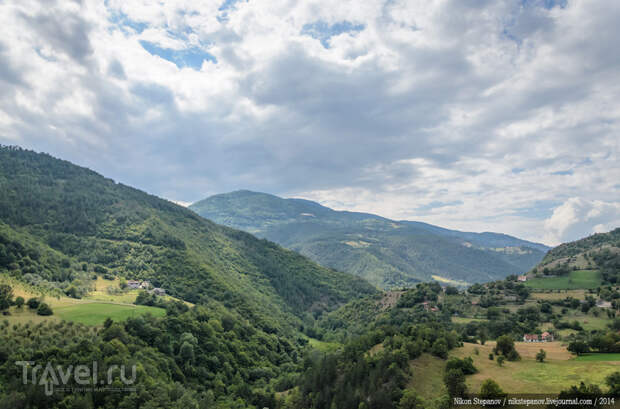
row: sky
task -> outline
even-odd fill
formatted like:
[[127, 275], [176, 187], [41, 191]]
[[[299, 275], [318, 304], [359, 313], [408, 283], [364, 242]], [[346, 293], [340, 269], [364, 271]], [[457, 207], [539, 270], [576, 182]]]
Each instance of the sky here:
[[0, 143], [49, 153], [164, 198], [187, 204], [217, 193], [246, 189], [314, 200], [333, 208], [369, 212], [395, 219], [417, 220], [460, 230], [501, 232], [553, 245], [620, 226], [620, 52], [620, 2], [596, 0], [456, 0], [258, 1], [226, 0], [210, 1], [182, 0], [154, 2], [144, 0], [70, 1], [0, 0]]

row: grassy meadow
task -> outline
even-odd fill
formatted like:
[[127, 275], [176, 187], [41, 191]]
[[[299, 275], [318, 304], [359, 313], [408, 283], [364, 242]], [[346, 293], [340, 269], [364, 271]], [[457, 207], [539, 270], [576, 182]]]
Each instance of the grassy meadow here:
[[149, 313], [156, 316], [165, 316], [165, 310], [161, 308], [138, 305], [124, 305], [109, 303], [89, 302], [58, 308], [53, 312], [61, 319], [77, 322], [93, 326], [102, 325], [107, 318], [111, 318], [115, 321], [122, 321], [128, 318], [143, 314]]
[[548, 277], [543, 277], [530, 279], [524, 284], [527, 286], [534, 289], [555, 290], [561, 290], [594, 289], [601, 285], [602, 282], [600, 272], [595, 270], [578, 270], [572, 271], [566, 276]]
[[595, 362], [616, 361], [620, 361], [620, 353], [588, 353], [579, 356], [574, 359], [578, 361]]
[[9, 309], [10, 315], [2, 317], [13, 324], [32, 322], [37, 323], [50, 320], [67, 320], [95, 326], [102, 325], [106, 318], [110, 318], [116, 321], [121, 321], [137, 315], [149, 313], [156, 316], [165, 316], [165, 310], [160, 308], [133, 304], [138, 294], [138, 290], [125, 291], [114, 294], [108, 292], [108, 288], [119, 288], [119, 279], [111, 280], [105, 280], [99, 276], [94, 282], [94, 290], [81, 300], [55, 294], [48, 294], [42, 293], [35, 288], [6, 276], [1, 276], [0, 282], [8, 284], [13, 288], [14, 297], [20, 296], [26, 299], [34, 297], [41, 297], [45, 303], [49, 304], [53, 311], [53, 316], [43, 316], [37, 315], [35, 310], [30, 310], [25, 304], [21, 309], [14, 306]]
[[[601, 359], [584, 359], [576, 358], [567, 351], [565, 345], [559, 342], [541, 343], [515, 343], [516, 348], [522, 357], [521, 361], [511, 362], [505, 362], [504, 366], [500, 367], [495, 360], [489, 360], [489, 355], [496, 343], [488, 341], [485, 345], [467, 344], [454, 350], [452, 355], [461, 358], [471, 356], [479, 372], [473, 375], [467, 376], [467, 385], [471, 392], [478, 392], [484, 380], [492, 378], [508, 393], [521, 393], [525, 391], [532, 393], [556, 393], [572, 385], [578, 385], [581, 381], [602, 385], [608, 375], [616, 371], [620, 371], [620, 361], [615, 357], [597, 357]], [[540, 349], [544, 349], [547, 354], [547, 360], [542, 363], [535, 361], [535, 355]], [[475, 354], [476, 347], [480, 353]], [[618, 354], [600, 354], [604, 355], [620, 355]]]

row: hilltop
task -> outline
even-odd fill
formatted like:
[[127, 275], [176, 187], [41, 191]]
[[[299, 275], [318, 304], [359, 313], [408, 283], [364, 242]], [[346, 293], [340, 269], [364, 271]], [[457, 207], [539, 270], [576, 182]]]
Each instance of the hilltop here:
[[317, 316], [355, 297], [376, 292], [368, 283], [349, 275], [319, 266], [306, 258], [265, 240], [260, 240], [249, 234], [213, 223], [180, 206], [108, 179], [92, 171], [46, 155], [11, 147], [1, 147], [0, 155], [0, 272], [39, 286], [45, 286], [78, 295], [88, 283], [87, 271], [132, 279], [149, 280], [154, 286], [164, 288], [170, 295], [192, 303], [216, 302], [250, 320], [259, 328], [268, 332], [291, 332], [312, 314]]
[[195, 203], [189, 207], [202, 216], [221, 224], [240, 229], [276, 242], [309, 257], [320, 264], [357, 275], [382, 288], [388, 288], [411, 285], [421, 281], [436, 280], [459, 285], [494, 280], [529, 270], [542, 259], [549, 247], [502, 234], [461, 232], [419, 222], [390, 220], [373, 214], [334, 210], [311, 201], [302, 199], [284, 199], [273, 195], [244, 190], [213, 196]]

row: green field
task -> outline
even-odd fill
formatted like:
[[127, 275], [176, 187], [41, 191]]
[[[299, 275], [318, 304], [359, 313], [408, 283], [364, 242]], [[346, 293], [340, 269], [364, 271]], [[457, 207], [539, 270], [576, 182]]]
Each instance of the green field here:
[[139, 306], [125, 305], [106, 303], [99, 303], [93, 302], [73, 305], [71, 306], [56, 308], [54, 314], [60, 318], [65, 320], [79, 322], [88, 325], [101, 325], [108, 317], [116, 321], [122, 321], [128, 318], [143, 314], [150, 313], [156, 316], [165, 316], [165, 310], [161, 308], [146, 306]]
[[[429, 354], [423, 354], [417, 359], [410, 361], [410, 366], [412, 373], [412, 377], [408, 387], [414, 390], [424, 399], [428, 402], [436, 398], [447, 390], [443, 381], [443, 376], [445, 368], [445, 361]], [[433, 405], [428, 406], [433, 407]]]
[[329, 352], [334, 351], [342, 347], [342, 344], [338, 343], [321, 341], [314, 338], [309, 338], [308, 336], [307, 340], [309, 341], [309, 345], [313, 348], [323, 352]]
[[589, 353], [587, 354], [583, 354], [574, 359], [577, 361], [604, 362], [607, 361], [620, 361], [620, 353]]
[[489, 321], [487, 319], [477, 318], [463, 317], [459, 317], [453, 316], [452, 318], [451, 316], [451, 321], [456, 324], [467, 324], [471, 322], [485, 322]]
[[[460, 357], [471, 356], [479, 372], [473, 375], [467, 376], [467, 384], [471, 392], [478, 392], [483, 381], [490, 378], [497, 382], [503, 390], [509, 393], [522, 393], [526, 391], [533, 393], [556, 393], [582, 382], [604, 385], [606, 376], [620, 370], [619, 354], [591, 354], [600, 356], [588, 359], [591, 355], [585, 356], [586, 359], [575, 359], [560, 342], [554, 342], [542, 344], [528, 344], [519, 342], [514, 343], [523, 360], [514, 362], [507, 362], [500, 368], [495, 361], [488, 360], [488, 354], [492, 352], [494, 342], [487, 342], [484, 346], [465, 343], [464, 347], [455, 349], [451, 354]], [[544, 348], [548, 356], [544, 363], [540, 363], [535, 360], [535, 353]], [[473, 353], [475, 348], [479, 348], [479, 356]]]
[[568, 276], [534, 278], [527, 281], [525, 285], [531, 288], [538, 289], [544, 289], [548, 290], [553, 289], [594, 289], [601, 285], [601, 276], [599, 271], [593, 270], [579, 270], [575, 271], [571, 271]]

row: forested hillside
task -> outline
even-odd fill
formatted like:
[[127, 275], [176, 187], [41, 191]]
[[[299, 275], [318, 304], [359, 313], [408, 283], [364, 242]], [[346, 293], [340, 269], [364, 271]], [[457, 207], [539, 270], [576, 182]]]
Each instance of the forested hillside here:
[[374, 291], [367, 283], [346, 274], [320, 267], [303, 257], [264, 240], [259, 240], [248, 234], [215, 224], [182, 207], [105, 178], [91, 171], [45, 155], [6, 146], [0, 150], [0, 241], [0, 268], [17, 277], [40, 278], [55, 283], [70, 282], [80, 272], [82, 263], [95, 265], [102, 269], [127, 278], [147, 279], [178, 297], [191, 302], [213, 299], [239, 311], [265, 329], [275, 331], [290, 321], [290, 312], [300, 319], [311, 310], [318, 314], [354, 297]]
[[405, 221], [394, 221], [370, 214], [333, 210], [311, 201], [299, 199], [284, 199], [268, 194], [246, 191], [238, 191], [230, 193], [213, 196], [189, 206], [197, 213], [218, 223], [241, 229], [276, 242], [311, 258], [320, 264], [357, 275], [380, 287], [387, 288], [410, 285], [417, 282], [435, 279], [465, 283], [489, 281], [529, 270], [540, 261], [548, 247], [498, 233], [471, 233], [445, 229], [424, 223]]
[[[375, 293], [375, 289], [361, 279], [319, 266], [301, 255], [246, 233], [215, 224], [182, 207], [103, 177], [96, 173], [50, 156], [12, 147], [0, 147], [0, 274], [55, 296], [80, 297], [88, 291], [97, 275], [111, 278], [119, 276], [127, 280], [147, 280], [176, 298], [200, 305], [199, 309], [184, 313], [181, 307], [168, 308], [168, 319], [138, 318], [135, 322], [107, 328], [115, 334], [93, 333], [65, 324], [59, 327], [3, 326], [1, 335], [5, 338], [0, 356], [2, 385], [8, 385], [17, 370], [13, 362], [19, 358], [30, 360], [34, 351], [39, 358], [65, 360], [77, 353], [87, 358], [108, 341], [111, 354], [130, 354], [149, 345], [143, 352], [155, 360], [150, 368], [144, 367], [145, 376], [158, 380], [148, 388], [153, 394], [160, 382], [167, 385], [158, 399], [169, 400], [189, 389], [188, 399], [198, 399], [194, 392], [210, 390], [220, 400], [243, 398], [247, 405], [264, 395], [273, 400], [273, 393], [265, 390], [267, 382], [288, 371], [281, 366], [295, 363], [305, 344], [303, 330], [314, 328], [317, 317], [354, 298]], [[14, 385], [12, 397], [33, 407], [44, 407], [36, 403], [41, 396], [27, 392], [28, 385]], [[69, 336], [74, 336], [77, 343], [84, 346], [74, 350], [66, 346]], [[5, 291], [7, 302], [13, 302], [10, 291]], [[20, 338], [40, 334], [26, 342]], [[173, 381], [183, 382], [183, 387], [172, 385]], [[26, 348], [14, 349], [19, 343]]]

